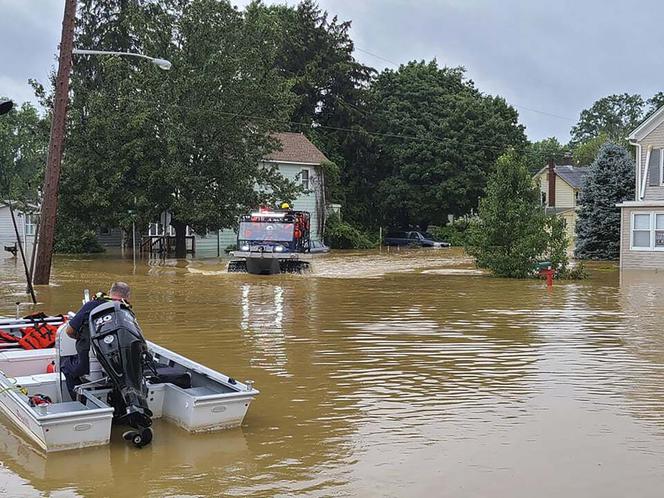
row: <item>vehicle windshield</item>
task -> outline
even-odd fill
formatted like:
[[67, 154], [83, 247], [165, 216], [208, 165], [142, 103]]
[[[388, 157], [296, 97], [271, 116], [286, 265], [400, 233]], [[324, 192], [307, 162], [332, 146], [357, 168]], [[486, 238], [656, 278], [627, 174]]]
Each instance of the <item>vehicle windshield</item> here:
[[249, 241], [264, 241], [289, 242], [293, 240], [294, 224], [290, 223], [277, 223], [255, 222], [241, 222], [239, 228], [239, 239]]

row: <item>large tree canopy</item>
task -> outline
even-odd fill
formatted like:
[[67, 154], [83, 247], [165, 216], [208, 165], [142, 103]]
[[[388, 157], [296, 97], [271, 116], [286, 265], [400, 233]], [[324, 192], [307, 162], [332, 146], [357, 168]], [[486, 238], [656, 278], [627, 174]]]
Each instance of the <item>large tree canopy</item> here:
[[31, 104], [24, 104], [20, 107], [15, 107], [8, 113], [0, 116], [0, 202], [9, 199], [17, 202], [21, 206], [36, 203], [38, 189], [41, 184], [48, 140], [48, 125]]
[[466, 79], [463, 68], [441, 68], [433, 62], [412, 62], [396, 70], [384, 70], [372, 85], [369, 106], [371, 110], [370, 131], [375, 138], [376, 152], [368, 178], [375, 190], [369, 204], [379, 209], [381, 216], [379, 222], [395, 225], [419, 225], [424, 228], [431, 222], [444, 223], [448, 214], [465, 214], [477, 206], [478, 199], [483, 191], [487, 175], [498, 156], [511, 146], [521, 149], [525, 146], [524, 127], [518, 124], [518, 113], [501, 98], [485, 95], [476, 89], [472, 81]]
[[164, 72], [149, 64], [124, 58], [94, 59], [75, 65], [69, 143], [63, 174], [63, 199], [61, 213], [89, 224], [100, 223], [127, 225], [135, 215], [143, 224], [153, 220], [164, 210], [171, 211], [178, 238], [177, 254], [182, 255], [184, 229], [187, 224], [199, 233], [233, 226], [239, 214], [252, 206], [278, 198], [291, 198], [296, 190], [294, 184], [285, 180], [276, 169], [260, 166], [261, 157], [278, 145], [270, 137], [271, 131], [281, 129], [287, 120], [291, 102], [288, 84], [275, 66], [276, 50], [263, 41], [271, 33], [250, 13], [245, 16], [226, 1], [211, 0], [134, 2], [118, 1], [115, 16], [111, 7], [99, 9], [100, 1], [86, 0], [89, 5], [77, 37], [105, 50], [131, 49], [169, 59], [173, 64], [172, 71]]

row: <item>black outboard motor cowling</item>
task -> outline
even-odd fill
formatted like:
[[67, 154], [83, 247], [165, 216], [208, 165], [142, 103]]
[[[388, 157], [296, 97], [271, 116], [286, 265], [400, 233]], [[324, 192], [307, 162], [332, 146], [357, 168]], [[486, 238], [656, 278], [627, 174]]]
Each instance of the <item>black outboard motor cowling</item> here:
[[97, 359], [113, 385], [113, 391], [110, 396], [110, 403], [114, 407], [116, 422], [130, 426], [136, 430], [127, 432], [122, 436], [139, 447], [147, 445], [152, 440], [151, 421], [152, 413], [149, 409], [147, 403], [148, 390], [143, 373], [143, 367], [149, 357], [148, 347], [134, 315], [128, 306], [118, 301], [111, 301], [94, 308], [90, 315], [90, 340]]

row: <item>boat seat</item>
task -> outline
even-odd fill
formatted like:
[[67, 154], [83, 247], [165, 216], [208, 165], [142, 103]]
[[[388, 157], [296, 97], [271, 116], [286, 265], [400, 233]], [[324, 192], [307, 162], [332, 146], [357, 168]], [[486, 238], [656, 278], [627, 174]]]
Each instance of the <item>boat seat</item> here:
[[48, 405], [48, 414], [64, 413], [68, 412], [81, 411], [85, 411], [89, 409], [89, 408], [78, 401], [66, 401], [68, 402], [53, 403]]
[[208, 395], [219, 394], [219, 392], [209, 387], [205, 386], [200, 386], [202, 387], [197, 387], [186, 389], [187, 394], [194, 396], [203, 396]]
[[[58, 378], [61, 374], [57, 372], [51, 373], [37, 374], [24, 376], [14, 378], [17, 384], [22, 386], [28, 388], [32, 386], [45, 384], [50, 383], [57, 383]], [[64, 381], [64, 375], [60, 378]]]

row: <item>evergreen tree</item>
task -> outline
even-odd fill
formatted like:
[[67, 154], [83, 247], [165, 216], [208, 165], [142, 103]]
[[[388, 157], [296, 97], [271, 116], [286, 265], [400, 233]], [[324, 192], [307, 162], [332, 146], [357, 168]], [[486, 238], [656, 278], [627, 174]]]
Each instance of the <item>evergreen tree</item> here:
[[496, 276], [516, 278], [524, 278], [532, 275], [537, 262], [543, 260], [551, 261], [555, 268], [564, 271], [568, 262], [566, 254], [567, 239], [564, 228], [564, 222], [561, 218], [546, 215], [540, 203], [539, 192], [524, 162], [512, 151], [502, 156], [497, 160], [496, 167], [488, 181], [486, 195], [480, 202], [478, 216], [469, 227], [466, 249], [468, 253], [476, 258], [478, 267], [490, 269]]
[[635, 178], [635, 164], [630, 154], [625, 148], [613, 143], [606, 143], [600, 149], [597, 157], [590, 167], [582, 190], [581, 205], [576, 226], [577, 235], [575, 253], [577, 257], [587, 259], [618, 259], [620, 250], [620, 210], [615, 204], [634, 198]]

